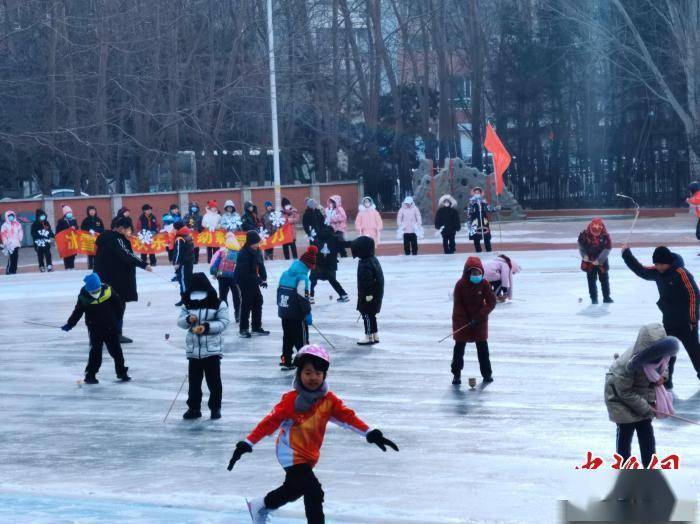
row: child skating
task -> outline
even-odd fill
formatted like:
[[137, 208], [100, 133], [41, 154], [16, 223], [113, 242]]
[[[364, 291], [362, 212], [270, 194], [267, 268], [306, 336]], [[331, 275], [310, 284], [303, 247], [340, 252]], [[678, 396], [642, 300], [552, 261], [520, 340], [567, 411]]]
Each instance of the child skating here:
[[320, 457], [320, 450], [329, 420], [365, 436], [367, 441], [385, 451], [387, 446], [398, 451], [396, 444], [385, 438], [379, 429], [371, 429], [328, 388], [326, 381], [330, 360], [327, 351], [321, 346], [312, 345], [303, 347], [294, 360], [297, 369], [292, 391], [284, 394], [280, 401], [244, 440], [238, 442], [228, 466], [229, 472], [243, 454], [253, 452], [253, 446], [265, 437], [271, 435], [280, 428], [276, 444], [278, 462], [286, 472], [283, 485], [270, 492], [263, 498], [247, 501], [253, 524], [265, 523], [270, 512], [303, 496], [307, 521], [311, 524], [323, 524], [325, 520], [323, 509], [324, 495], [321, 485], [314, 473], [313, 469]]
[[377, 322], [376, 315], [380, 312], [384, 293], [384, 278], [381, 266], [375, 255], [375, 247], [373, 238], [362, 236], [354, 240], [351, 245], [352, 256], [360, 259], [358, 263], [357, 276], [358, 293], [357, 308], [363, 318], [365, 337], [357, 342], [358, 345], [370, 345], [379, 343]]
[[318, 248], [316, 267], [312, 271], [310, 277], [311, 288], [310, 291], [310, 303], [314, 305], [315, 297], [315, 290], [319, 280], [327, 280], [339, 296], [337, 302], [349, 302], [348, 294], [337, 280], [338, 256], [340, 252], [339, 241], [331, 227], [321, 224], [315, 238], [315, 244]]
[[281, 275], [277, 292], [278, 315], [281, 319], [283, 333], [282, 354], [280, 365], [285, 371], [293, 368], [292, 352], [295, 347], [298, 351], [308, 343], [308, 326], [312, 324], [311, 306], [309, 300], [309, 292], [310, 288], [309, 273], [316, 266], [316, 254], [318, 250], [315, 246], [309, 246], [306, 252]]
[[183, 298], [183, 305], [177, 322], [179, 327], [187, 330], [186, 341], [186, 354], [188, 361], [188, 379], [189, 385], [187, 405], [188, 409], [183, 415], [184, 419], [201, 418], [202, 380], [205, 377], [210, 393], [208, 404], [212, 421], [221, 418], [222, 387], [220, 369], [220, 363], [223, 350], [223, 339], [222, 334], [230, 322], [228, 308], [225, 302], [219, 299], [207, 276], [203, 273], [195, 273], [192, 277], [191, 283]]
[[61, 329], [66, 332], [71, 331], [85, 313], [85, 323], [88, 330], [90, 349], [88, 362], [85, 372], [84, 384], [99, 384], [96, 376], [102, 364], [102, 358], [103, 344], [107, 346], [107, 350], [114, 360], [117, 378], [123, 381], [130, 381], [131, 377], [127, 373], [128, 369], [125, 365], [122, 349], [120, 344], [119, 327], [122, 304], [118, 295], [112, 290], [111, 286], [102, 283], [97, 273], [91, 273], [84, 278], [84, 285], [79, 294], [75, 308], [67, 322]]
[[464, 354], [467, 343], [475, 342], [481, 375], [485, 384], [493, 381], [488, 346], [488, 316], [495, 307], [496, 303], [496, 297], [488, 281], [483, 278], [484, 270], [480, 259], [476, 257], [469, 257], [465, 265], [463, 274], [456, 284], [453, 295], [453, 309], [452, 322], [453, 336], [455, 343], [451, 368], [453, 376], [452, 384], [461, 385], [461, 372], [464, 366]]
[[612, 248], [611, 239], [606, 229], [603, 220], [595, 217], [579, 235], [578, 240], [579, 251], [582, 257], [581, 268], [587, 275], [589, 293], [592, 304], [598, 304], [598, 294], [596, 280], [600, 280], [604, 303], [612, 303], [613, 301], [610, 295], [609, 270], [608, 257]]
[[235, 313], [235, 320], [237, 324], [240, 319], [240, 309], [241, 301], [240, 292], [234, 278], [235, 267], [240, 249], [240, 245], [237, 240], [234, 233], [228, 233], [226, 237], [225, 246], [216, 251], [212, 259], [210, 269], [210, 273], [217, 278], [219, 290], [219, 298], [228, 304], [228, 294], [230, 290]]

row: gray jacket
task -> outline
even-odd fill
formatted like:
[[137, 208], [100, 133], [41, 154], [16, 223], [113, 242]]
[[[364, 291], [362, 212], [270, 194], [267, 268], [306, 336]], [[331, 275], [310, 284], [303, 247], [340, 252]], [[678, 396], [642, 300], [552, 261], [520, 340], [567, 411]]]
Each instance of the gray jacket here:
[[617, 424], [632, 423], [654, 418], [651, 407], [655, 405], [656, 399], [654, 384], [650, 382], [641, 366], [631, 370], [627, 367], [632, 357], [667, 336], [664, 327], [659, 323], [644, 325], [640, 330], [635, 344], [622, 355], [616, 358], [606, 375], [604, 397], [610, 420]]
[[[222, 333], [226, 328], [230, 322], [227, 304], [222, 300], [217, 310], [205, 308], [188, 310], [183, 304], [177, 323], [180, 328], [187, 329], [186, 342], [186, 354], [187, 358], [201, 359], [213, 356], [221, 355], [223, 351], [223, 340]], [[187, 319], [190, 315], [196, 316], [198, 324], [208, 323], [208, 328], [203, 335], [192, 334]]]

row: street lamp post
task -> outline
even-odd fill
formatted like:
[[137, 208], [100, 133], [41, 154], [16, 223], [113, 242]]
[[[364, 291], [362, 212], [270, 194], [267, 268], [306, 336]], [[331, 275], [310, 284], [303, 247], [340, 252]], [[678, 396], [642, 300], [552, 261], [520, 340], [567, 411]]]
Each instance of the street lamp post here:
[[272, 0], [267, 0], [267, 14], [268, 36], [270, 88], [272, 138], [274, 183], [275, 209], [279, 211], [281, 208], [281, 192], [280, 169], [277, 104], [276, 80], [273, 25], [272, 8]]

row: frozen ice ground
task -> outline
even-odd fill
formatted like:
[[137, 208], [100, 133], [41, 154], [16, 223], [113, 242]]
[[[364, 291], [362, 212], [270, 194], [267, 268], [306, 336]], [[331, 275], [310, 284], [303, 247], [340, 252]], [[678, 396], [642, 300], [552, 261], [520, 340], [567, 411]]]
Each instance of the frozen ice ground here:
[[[625, 268], [617, 251], [612, 257], [613, 306], [588, 306], [586, 283], [574, 251], [531, 251], [511, 254], [525, 269], [516, 279], [514, 303], [498, 307], [490, 321], [490, 343], [495, 382], [482, 391], [450, 386], [451, 342], [435, 343], [450, 332], [451, 292], [466, 256], [382, 257], [387, 283], [383, 310], [379, 318], [381, 344], [366, 350], [354, 344], [361, 330], [354, 307], [355, 261], [341, 260], [339, 278], [354, 299], [347, 305], [329, 301], [330, 286], [320, 282], [313, 319], [336, 346], [329, 378], [332, 389], [372, 426], [379, 427], [402, 448], [400, 453], [383, 453], [354, 434], [330, 425], [317, 472], [325, 490], [328, 522], [446, 522], [555, 522], [556, 500], [564, 496], [575, 466], [582, 463], [588, 450], [609, 458], [614, 450], [614, 425], [608, 421], [602, 398], [603, 377], [614, 352], [621, 352], [634, 341], [639, 324], [658, 320], [655, 285], [638, 280]], [[128, 306], [125, 332], [136, 341], [124, 348], [133, 383], [117, 383], [106, 351], [99, 385], [78, 387], [87, 356], [87, 339], [83, 323], [70, 333], [24, 324], [24, 320], [62, 324], [72, 309], [84, 271], [0, 276], [0, 329], [3, 339], [0, 366], [2, 409], [0, 443], [0, 522], [248, 522], [242, 497], [262, 495], [279, 484], [284, 476], [274, 457], [274, 438], [266, 439], [230, 473], [225, 469], [233, 447], [291, 385], [291, 374], [277, 370], [281, 332], [274, 305], [276, 281], [286, 262], [268, 263], [271, 283], [265, 294], [264, 322], [273, 335], [241, 342], [234, 327], [228, 333], [228, 349], [222, 364], [224, 391], [223, 420], [186, 422], [180, 418], [186, 404], [182, 394], [166, 424], [161, 421], [186, 372], [182, 331], [175, 326], [176, 285], [139, 271], [140, 302]], [[697, 494], [698, 464], [698, 428], [668, 420], [655, 423], [659, 454], [678, 453]], [[684, 352], [680, 355], [674, 389], [678, 414], [700, 419], [700, 385]], [[272, 523], [304, 523], [301, 500], [276, 513]], [[700, 276], [700, 262], [694, 248], [680, 249], [691, 271]], [[467, 356], [464, 377], [479, 375], [473, 346]], [[635, 254], [648, 261], [651, 249], [638, 249]], [[167, 277], [170, 269], [159, 265], [157, 272]], [[312, 329], [312, 341], [321, 340]], [[170, 332], [172, 344], [163, 339]]]

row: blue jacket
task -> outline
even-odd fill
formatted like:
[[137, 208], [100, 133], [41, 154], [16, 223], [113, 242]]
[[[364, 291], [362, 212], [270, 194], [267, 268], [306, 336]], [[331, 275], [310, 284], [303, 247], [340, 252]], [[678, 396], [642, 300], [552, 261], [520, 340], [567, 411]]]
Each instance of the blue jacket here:
[[309, 268], [299, 260], [295, 260], [289, 268], [281, 275], [277, 292], [278, 316], [283, 319], [302, 320], [311, 310], [308, 294], [310, 288], [309, 273]]

